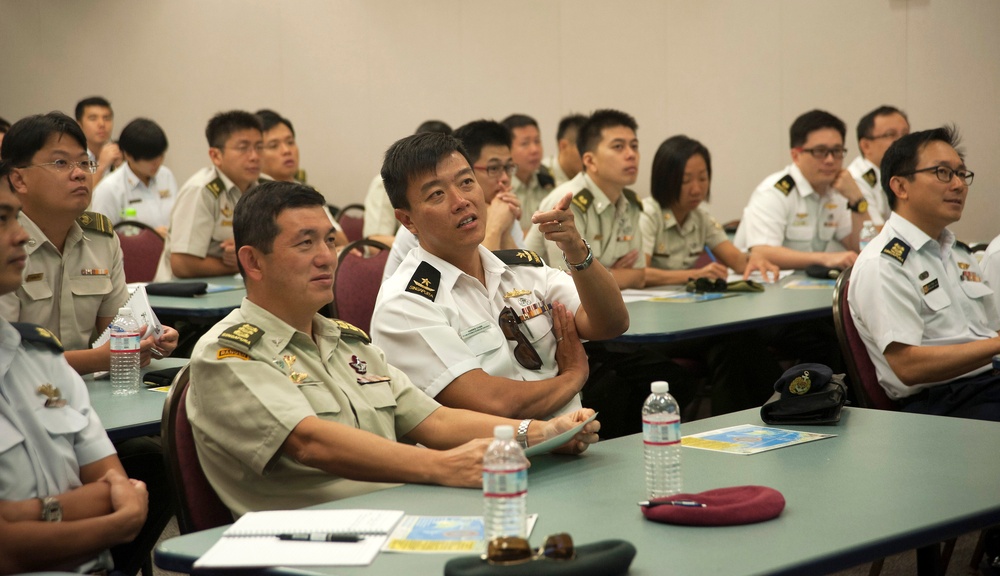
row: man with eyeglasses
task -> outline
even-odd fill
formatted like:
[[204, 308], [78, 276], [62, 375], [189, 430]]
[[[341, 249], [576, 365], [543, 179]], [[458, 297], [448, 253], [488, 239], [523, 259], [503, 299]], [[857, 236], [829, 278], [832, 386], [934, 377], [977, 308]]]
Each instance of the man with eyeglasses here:
[[960, 220], [974, 174], [967, 169], [954, 128], [944, 127], [903, 136], [886, 151], [881, 164], [882, 185], [893, 211], [879, 235], [864, 249], [853, 268], [848, 296], [852, 316], [887, 395], [901, 404], [902, 411], [1000, 421], [1000, 372], [991, 365], [991, 359], [1000, 353], [1000, 316], [993, 298], [995, 291], [984, 283], [978, 261], [947, 227]]
[[234, 208], [242, 195], [258, 183], [260, 175], [260, 157], [263, 147], [261, 121], [249, 112], [236, 110], [217, 114], [207, 123], [206, 134], [209, 146], [209, 157], [213, 165], [198, 171], [182, 186], [172, 211], [169, 244], [169, 258], [165, 259], [157, 273], [157, 279], [167, 279], [171, 275], [166, 270], [165, 261], [175, 277], [186, 278], [231, 275], [237, 272], [232, 226]]
[[734, 242], [739, 249], [759, 251], [764, 258], [784, 269], [803, 269], [813, 264], [842, 269], [851, 265], [857, 256], [859, 231], [867, 216], [868, 204], [849, 171], [843, 169], [845, 125], [840, 119], [823, 110], [813, 110], [799, 116], [790, 128], [791, 164], [784, 169], [769, 176], [755, 189], [744, 211]]
[[372, 319], [373, 339], [419, 388], [444, 405], [520, 419], [519, 440], [532, 420], [571, 413], [581, 407], [579, 392], [588, 378], [589, 367], [580, 339], [613, 338], [628, 328], [628, 313], [613, 277], [595, 258], [575, 228], [569, 193], [550, 211], [535, 214], [547, 237], [576, 264], [569, 275], [544, 265], [538, 255], [525, 249], [491, 252], [481, 245], [494, 215], [489, 212], [476, 168], [483, 160], [472, 162], [459, 139], [439, 134], [420, 134], [397, 141], [386, 153], [381, 176], [400, 223], [417, 236], [420, 245], [410, 251], [395, 274], [382, 285]]
[[[489, 250], [525, 248], [523, 235], [518, 222], [521, 212], [519, 199], [511, 191], [511, 181], [517, 168], [512, 159], [510, 147], [511, 136], [506, 127], [494, 121], [480, 120], [468, 123], [453, 133], [463, 144], [473, 165], [476, 179], [483, 191], [488, 205], [487, 229], [483, 244]], [[405, 257], [418, 243], [417, 238], [405, 227], [399, 227], [383, 272], [383, 281], [391, 277]]]
[[868, 216], [876, 226], [882, 226], [890, 214], [888, 199], [881, 187], [879, 167], [884, 154], [891, 144], [903, 136], [909, 134], [910, 128], [906, 114], [893, 106], [880, 106], [861, 118], [857, 127], [857, 134], [860, 153], [847, 168], [856, 181], [868, 204]]

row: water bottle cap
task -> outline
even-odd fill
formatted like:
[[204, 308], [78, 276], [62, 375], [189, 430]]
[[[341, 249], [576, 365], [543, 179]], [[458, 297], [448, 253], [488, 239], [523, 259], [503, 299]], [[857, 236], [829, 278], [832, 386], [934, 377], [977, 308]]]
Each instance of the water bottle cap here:
[[669, 390], [669, 383], [665, 381], [655, 381], [651, 383], [651, 392], [659, 394], [667, 393]]
[[132, 314], [131, 308], [127, 307], [120, 307], [118, 311], [119, 316], [120, 315], [126, 315], [131, 316]]
[[507, 440], [513, 439], [514, 435], [514, 431], [513, 426], [509, 425], [497, 425], [494, 429], [494, 436], [496, 439]]

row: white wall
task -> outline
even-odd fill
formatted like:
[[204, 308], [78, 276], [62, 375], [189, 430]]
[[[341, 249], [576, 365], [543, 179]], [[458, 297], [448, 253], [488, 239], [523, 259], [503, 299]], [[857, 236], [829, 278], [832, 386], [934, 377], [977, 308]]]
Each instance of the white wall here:
[[766, 175], [788, 163], [788, 126], [798, 114], [814, 107], [826, 108], [846, 121], [851, 158], [858, 150], [853, 128], [860, 116], [884, 102], [907, 110], [914, 130], [955, 122], [964, 134], [970, 168], [978, 173], [962, 222], [954, 227], [965, 240], [988, 240], [1000, 232], [1000, 209], [991, 197], [1000, 187], [1000, 177], [989, 162], [1000, 147], [1000, 2], [993, 0], [513, 0], [489, 3], [470, 0], [63, 0], [0, 0], [0, 115], [12, 121], [24, 115], [58, 109], [69, 112], [79, 98], [100, 93], [113, 102], [118, 130], [134, 116], [151, 116], [165, 128], [171, 143], [167, 161], [181, 181], [208, 161], [203, 125], [218, 110], [273, 108], [294, 121], [309, 179], [337, 205], [360, 201], [386, 147], [428, 118], [440, 118], [455, 126], [479, 117], [500, 119], [513, 112], [529, 113], [541, 122], [545, 146], [553, 150], [556, 122], [566, 112], [617, 106], [637, 117], [643, 158], [637, 191], [647, 195], [651, 158], [661, 140], [680, 132], [702, 140], [714, 154], [713, 211], [721, 221], [739, 217], [750, 191]]

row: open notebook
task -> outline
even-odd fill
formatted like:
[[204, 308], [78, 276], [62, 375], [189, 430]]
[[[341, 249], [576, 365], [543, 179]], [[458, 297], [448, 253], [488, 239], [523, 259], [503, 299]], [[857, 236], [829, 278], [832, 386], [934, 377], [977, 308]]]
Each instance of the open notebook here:
[[[345, 510], [305, 510], [249, 512], [223, 533], [219, 541], [194, 564], [194, 568], [244, 568], [278, 566], [361, 566], [371, 564], [404, 512], [396, 510], [349, 509]], [[325, 542], [280, 540], [278, 536], [285, 534], [296, 535], [319, 534], [357, 535], [364, 536], [357, 542]]]

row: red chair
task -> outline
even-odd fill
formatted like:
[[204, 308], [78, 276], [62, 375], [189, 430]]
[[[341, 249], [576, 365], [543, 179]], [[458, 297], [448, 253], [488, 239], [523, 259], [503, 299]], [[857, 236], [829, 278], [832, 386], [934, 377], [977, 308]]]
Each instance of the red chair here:
[[899, 410], [899, 404], [888, 396], [878, 381], [875, 367], [870, 358], [864, 343], [854, 323], [847, 298], [852, 268], [848, 268], [840, 274], [835, 285], [833, 296], [833, 312], [835, 328], [841, 352], [847, 366], [850, 383], [857, 399], [862, 407], [886, 410]]
[[[361, 239], [350, 243], [340, 252], [334, 283], [334, 299], [330, 306], [331, 316], [348, 322], [369, 333], [372, 314], [382, 279], [383, 272], [390, 250], [388, 246], [375, 240]], [[376, 254], [370, 254], [367, 247], [380, 249]]]
[[170, 483], [178, 506], [177, 515], [179, 529], [182, 534], [203, 530], [232, 523], [234, 518], [227, 506], [222, 502], [203, 473], [195, 446], [192, 428], [188, 419], [185, 402], [190, 378], [190, 365], [185, 365], [174, 379], [165, 401], [161, 426], [161, 439]]
[[148, 282], [154, 279], [165, 244], [164, 238], [151, 227], [141, 222], [129, 220], [121, 222], [114, 227], [119, 238], [123, 254], [123, 263], [126, 282]]
[[363, 238], [364, 212], [364, 206], [360, 204], [350, 204], [341, 209], [337, 216], [338, 223], [342, 228], [349, 242], [353, 242]]

